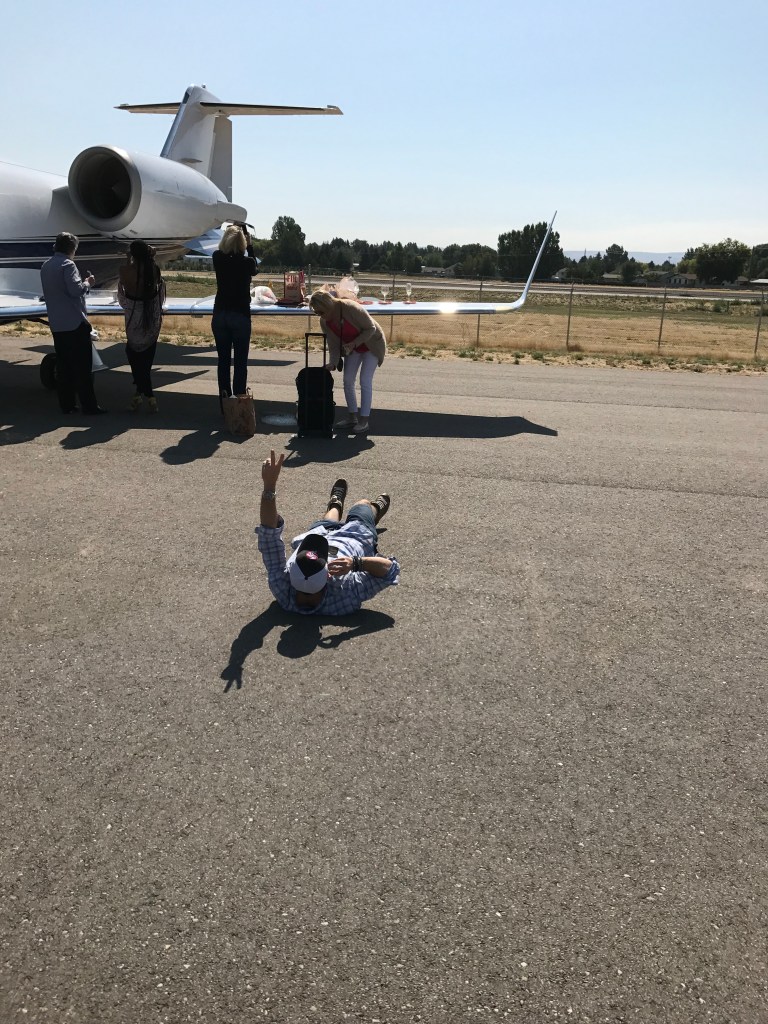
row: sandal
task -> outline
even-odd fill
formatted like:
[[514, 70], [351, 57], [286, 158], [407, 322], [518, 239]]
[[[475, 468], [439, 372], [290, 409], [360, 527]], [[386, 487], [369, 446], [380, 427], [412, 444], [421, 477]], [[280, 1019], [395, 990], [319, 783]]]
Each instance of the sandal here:
[[375, 523], [377, 524], [389, 509], [391, 502], [390, 496], [387, 494], [381, 494], [371, 503], [375, 511]]
[[343, 509], [348, 487], [346, 480], [341, 478], [336, 481], [331, 490], [329, 501], [327, 507], [327, 512], [334, 508], [338, 509], [340, 516], [343, 512]]

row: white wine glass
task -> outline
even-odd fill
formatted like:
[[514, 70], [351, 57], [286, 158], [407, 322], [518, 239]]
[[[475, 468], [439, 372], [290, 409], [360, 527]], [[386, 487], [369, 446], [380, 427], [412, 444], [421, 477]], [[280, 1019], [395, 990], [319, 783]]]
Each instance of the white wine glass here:
[[409, 282], [405, 284], [406, 301], [409, 302], [411, 301], [413, 287], [412, 283]]
[[389, 293], [389, 286], [382, 286], [380, 290], [382, 298], [382, 302], [385, 303], [388, 301], [387, 297]]

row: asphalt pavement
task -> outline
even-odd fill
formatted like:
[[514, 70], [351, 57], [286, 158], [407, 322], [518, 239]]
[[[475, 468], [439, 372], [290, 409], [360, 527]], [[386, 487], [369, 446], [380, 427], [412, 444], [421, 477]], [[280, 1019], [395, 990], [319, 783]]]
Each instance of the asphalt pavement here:
[[[110, 416], [64, 419], [37, 377], [49, 340], [6, 335], [0, 341], [0, 561], [3, 656], [0, 737], [0, 1022], [385, 1022], [541, 1021], [754, 1024], [768, 1019], [768, 798], [766, 792], [768, 377], [390, 358], [377, 373], [370, 435], [298, 440], [290, 427], [300, 352], [253, 352], [249, 375], [262, 422], [254, 439], [226, 435], [217, 408], [214, 351], [160, 346], [157, 416], [123, 412], [132, 388], [120, 345], [105, 346], [95, 388]], [[269, 595], [255, 540], [262, 459], [273, 448], [289, 455], [277, 489], [289, 536], [322, 512], [335, 477], [348, 478], [351, 499], [390, 491], [393, 506], [381, 525], [380, 551], [400, 559], [403, 580], [349, 619], [295, 617], [280, 611]]]

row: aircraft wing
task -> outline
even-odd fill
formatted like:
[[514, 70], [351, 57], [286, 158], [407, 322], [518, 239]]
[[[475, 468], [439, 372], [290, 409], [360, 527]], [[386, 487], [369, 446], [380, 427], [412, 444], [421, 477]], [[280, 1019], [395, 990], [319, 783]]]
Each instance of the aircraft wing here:
[[[468, 302], [383, 302], [363, 300], [362, 304], [373, 317], [404, 316], [465, 315], [498, 315], [512, 312], [524, 305], [525, 297], [521, 295], [516, 301], [506, 303]], [[39, 300], [25, 300], [21, 297], [0, 296], [0, 325], [22, 320], [44, 321], [47, 315], [45, 303]], [[203, 317], [212, 315], [215, 295], [200, 298], [168, 299], [163, 312], [164, 316], [182, 316]], [[86, 302], [88, 315], [92, 317], [123, 316], [123, 311], [117, 301], [115, 293], [90, 293]], [[291, 306], [251, 304], [251, 317], [271, 316], [304, 317], [315, 315], [308, 305]]]
[[[372, 316], [488, 315], [500, 315], [513, 312], [524, 305], [541, 258], [546, 247], [554, 220], [553, 216], [522, 293], [515, 301], [504, 303], [439, 301], [435, 302], [381, 302], [363, 299], [362, 304]], [[24, 319], [35, 321], [45, 320], [46, 315], [45, 303], [37, 296], [0, 294], [0, 325]], [[212, 316], [215, 295], [197, 298], [169, 298], [164, 309], [164, 316]], [[86, 298], [88, 316], [123, 316], [123, 311], [117, 301], [116, 293], [91, 291]], [[306, 317], [314, 315], [308, 306], [285, 306], [252, 303], [251, 317], [266, 316]]]
[[45, 303], [36, 296], [17, 294], [5, 293], [0, 295], [0, 325], [11, 323], [16, 321], [28, 319], [33, 321], [43, 319], [47, 314]]

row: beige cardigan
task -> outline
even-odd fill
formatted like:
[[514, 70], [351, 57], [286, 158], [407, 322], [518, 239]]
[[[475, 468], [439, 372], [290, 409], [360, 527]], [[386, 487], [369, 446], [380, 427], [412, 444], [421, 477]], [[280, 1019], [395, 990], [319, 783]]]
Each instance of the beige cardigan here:
[[380, 326], [368, 313], [363, 306], [353, 300], [341, 299], [343, 320], [360, 331], [359, 335], [351, 342], [341, 346], [339, 337], [328, 326], [324, 317], [320, 317], [320, 326], [326, 337], [329, 353], [329, 365], [335, 367], [338, 363], [341, 354], [347, 355], [361, 344], [365, 344], [369, 350], [377, 356], [380, 367], [387, 352], [386, 338]]

